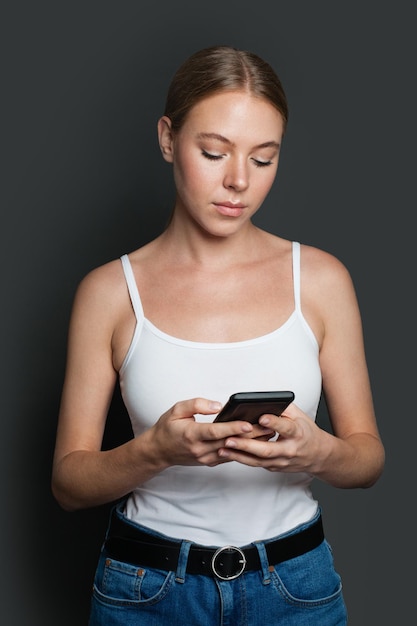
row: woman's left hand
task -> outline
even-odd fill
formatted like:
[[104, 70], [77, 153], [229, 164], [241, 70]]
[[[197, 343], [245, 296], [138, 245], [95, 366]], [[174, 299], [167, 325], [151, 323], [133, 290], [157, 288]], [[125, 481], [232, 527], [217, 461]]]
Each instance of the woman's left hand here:
[[262, 467], [270, 471], [295, 472], [313, 472], [324, 450], [323, 439], [331, 436], [318, 427], [313, 420], [292, 403], [280, 417], [269, 414], [263, 415], [259, 421], [262, 427], [270, 429], [279, 435], [275, 438], [270, 436], [254, 438], [238, 437], [230, 437], [225, 441], [225, 446], [219, 450], [219, 455], [223, 458], [236, 461], [249, 466]]

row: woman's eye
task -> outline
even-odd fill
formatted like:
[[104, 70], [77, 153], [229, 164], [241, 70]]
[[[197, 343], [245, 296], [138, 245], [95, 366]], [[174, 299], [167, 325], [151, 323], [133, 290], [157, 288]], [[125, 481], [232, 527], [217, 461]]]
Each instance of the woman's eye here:
[[216, 154], [212, 154], [206, 151], [207, 150], [202, 150], [202, 153], [204, 157], [210, 160], [216, 161], [222, 158], [222, 155]]
[[[214, 154], [202, 149], [202, 155], [209, 160], [213, 161], [217, 161], [222, 159], [225, 155], [223, 154]], [[253, 158], [252, 160], [256, 167], [263, 168], [261, 167], [266, 167], [272, 165], [273, 161], [271, 160], [266, 160], [266, 161], [258, 159]]]
[[272, 165], [272, 160], [264, 161], [262, 161], [257, 159], [253, 159], [254, 162], [257, 167], [266, 167]]

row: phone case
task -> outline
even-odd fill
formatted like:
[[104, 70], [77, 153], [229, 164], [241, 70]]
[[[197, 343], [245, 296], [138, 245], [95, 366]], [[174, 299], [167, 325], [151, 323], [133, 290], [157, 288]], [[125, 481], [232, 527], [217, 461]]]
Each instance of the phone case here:
[[265, 392], [240, 392], [232, 395], [214, 420], [214, 422], [225, 422], [233, 420], [244, 420], [253, 423], [257, 423], [260, 416], [266, 413], [273, 414], [279, 416], [294, 399], [296, 395], [291, 391], [267, 391]]

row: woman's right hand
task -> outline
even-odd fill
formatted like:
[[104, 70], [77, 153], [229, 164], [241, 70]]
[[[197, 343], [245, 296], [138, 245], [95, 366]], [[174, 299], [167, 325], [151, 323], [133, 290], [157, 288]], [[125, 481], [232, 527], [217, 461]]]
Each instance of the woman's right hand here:
[[125, 496], [134, 489], [172, 465], [196, 466], [200, 465], [213, 466], [231, 461], [221, 457], [218, 452], [220, 448], [224, 448], [226, 439], [230, 437], [261, 438], [271, 436], [270, 430], [241, 421], [224, 423], [198, 422], [194, 415], [213, 415], [220, 410], [221, 404], [202, 398], [195, 398], [176, 403], [158, 419], [156, 423], [140, 435], [112, 449], [100, 450], [98, 437], [93, 438], [90, 443], [78, 436], [74, 441], [63, 433], [64, 446], [56, 450], [53, 470], [52, 483], [54, 495], [62, 507], [67, 510], [75, 510], [104, 504]]
[[227, 437], [233, 436], [242, 436], [250, 438], [271, 437], [272, 431], [244, 421], [232, 421], [224, 423], [202, 422], [196, 420], [195, 415], [214, 415], [223, 407], [220, 403], [203, 398], [195, 398], [178, 402], [162, 415], [156, 423], [142, 435], [148, 440], [148, 452], [152, 450], [152, 455], [157, 464], [166, 467], [173, 465], [199, 465], [214, 466], [225, 461], [219, 457], [218, 450], [222, 448]]

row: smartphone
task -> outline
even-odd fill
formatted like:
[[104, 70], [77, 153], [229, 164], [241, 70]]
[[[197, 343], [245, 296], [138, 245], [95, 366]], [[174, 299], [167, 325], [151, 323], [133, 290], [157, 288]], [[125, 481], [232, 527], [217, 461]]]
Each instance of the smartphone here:
[[243, 420], [248, 421], [253, 424], [257, 423], [260, 416], [266, 413], [279, 416], [294, 399], [296, 395], [291, 391], [263, 391], [261, 392], [242, 392], [233, 394], [213, 421], [216, 422], [225, 422], [233, 420]]

